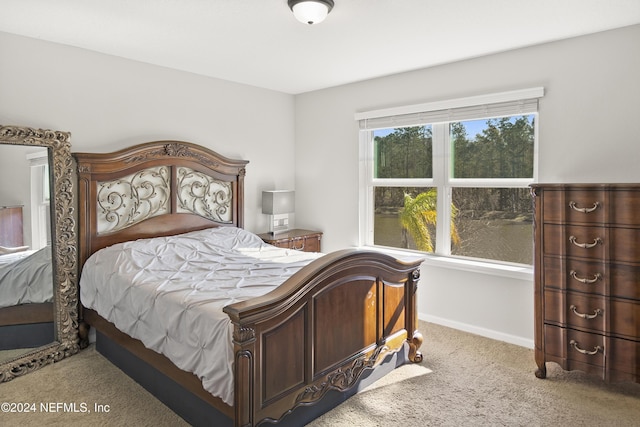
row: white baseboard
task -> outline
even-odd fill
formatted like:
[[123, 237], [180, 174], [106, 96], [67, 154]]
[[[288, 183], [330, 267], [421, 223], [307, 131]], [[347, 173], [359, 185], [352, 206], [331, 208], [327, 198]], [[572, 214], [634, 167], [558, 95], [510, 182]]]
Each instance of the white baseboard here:
[[420, 320], [448, 327], [466, 332], [485, 337], [532, 349], [534, 348], [534, 341], [530, 339], [480, 327], [473, 325], [455, 321], [435, 316], [419, 313], [418, 316]]

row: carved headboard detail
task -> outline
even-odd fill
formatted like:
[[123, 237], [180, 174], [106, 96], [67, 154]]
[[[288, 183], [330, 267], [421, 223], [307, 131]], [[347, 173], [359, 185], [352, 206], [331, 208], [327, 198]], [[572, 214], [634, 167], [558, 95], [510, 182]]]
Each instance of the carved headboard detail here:
[[243, 226], [245, 166], [249, 161], [228, 159], [208, 149], [192, 143], [176, 141], [158, 141], [138, 145], [112, 153], [74, 153], [78, 168], [79, 190], [79, 212], [80, 268], [91, 254], [99, 249], [123, 241], [149, 237], [163, 236], [217, 226]]

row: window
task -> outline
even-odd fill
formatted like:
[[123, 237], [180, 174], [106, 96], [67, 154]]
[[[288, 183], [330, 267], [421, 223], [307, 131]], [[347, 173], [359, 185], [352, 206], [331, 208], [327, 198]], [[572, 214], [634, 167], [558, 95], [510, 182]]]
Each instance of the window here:
[[31, 245], [32, 249], [39, 249], [51, 244], [51, 215], [50, 198], [51, 190], [50, 183], [49, 154], [47, 148], [33, 153], [27, 154], [27, 159], [30, 163], [31, 174], [31, 198], [30, 202], [31, 222]]
[[483, 259], [492, 261], [523, 264], [531, 264], [533, 259], [533, 209], [528, 187], [535, 179], [537, 144], [537, 104], [543, 88], [520, 91], [356, 114], [361, 130], [361, 182], [362, 242], [367, 245], [412, 249], [440, 255]]

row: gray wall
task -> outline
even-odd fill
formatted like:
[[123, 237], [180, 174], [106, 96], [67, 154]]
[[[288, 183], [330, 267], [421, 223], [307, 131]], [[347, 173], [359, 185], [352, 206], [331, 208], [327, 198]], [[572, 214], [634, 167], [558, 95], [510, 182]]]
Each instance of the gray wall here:
[[261, 190], [294, 189], [294, 98], [290, 95], [159, 67], [70, 47], [0, 32], [0, 49], [3, 59], [0, 63], [0, 123], [53, 129], [71, 132], [72, 151], [106, 152], [149, 141], [172, 139], [194, 142], [218, 152], [226, 157], [247, 159], [245, 225], [249, 230], [261, 232], [268, 229], [266, 216], [261, 213]]

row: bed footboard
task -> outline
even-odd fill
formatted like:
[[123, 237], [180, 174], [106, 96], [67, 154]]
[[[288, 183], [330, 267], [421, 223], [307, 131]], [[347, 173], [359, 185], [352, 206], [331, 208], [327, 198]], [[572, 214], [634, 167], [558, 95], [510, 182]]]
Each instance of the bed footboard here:
[[235, 365], [235, 426], [248, 426], [276, 423], [283, 420], [298, 407], [317, 405], [331, 391], [346, 393], [352, 390], [364, 374], [372, 370], [386, 357], [396, 352], [407, 351], [409, 360], [418, 363], [423, 359], [419, 349], [423, 338], [417, 330], [416, 293], [421, 259], [405, 262], [378, 252], [354, 250], [343, 250], [323, 256], [302, 269], [274, 291], [263, 297], [225, 307], [224, 311], [229, 315], [234, 325]]

